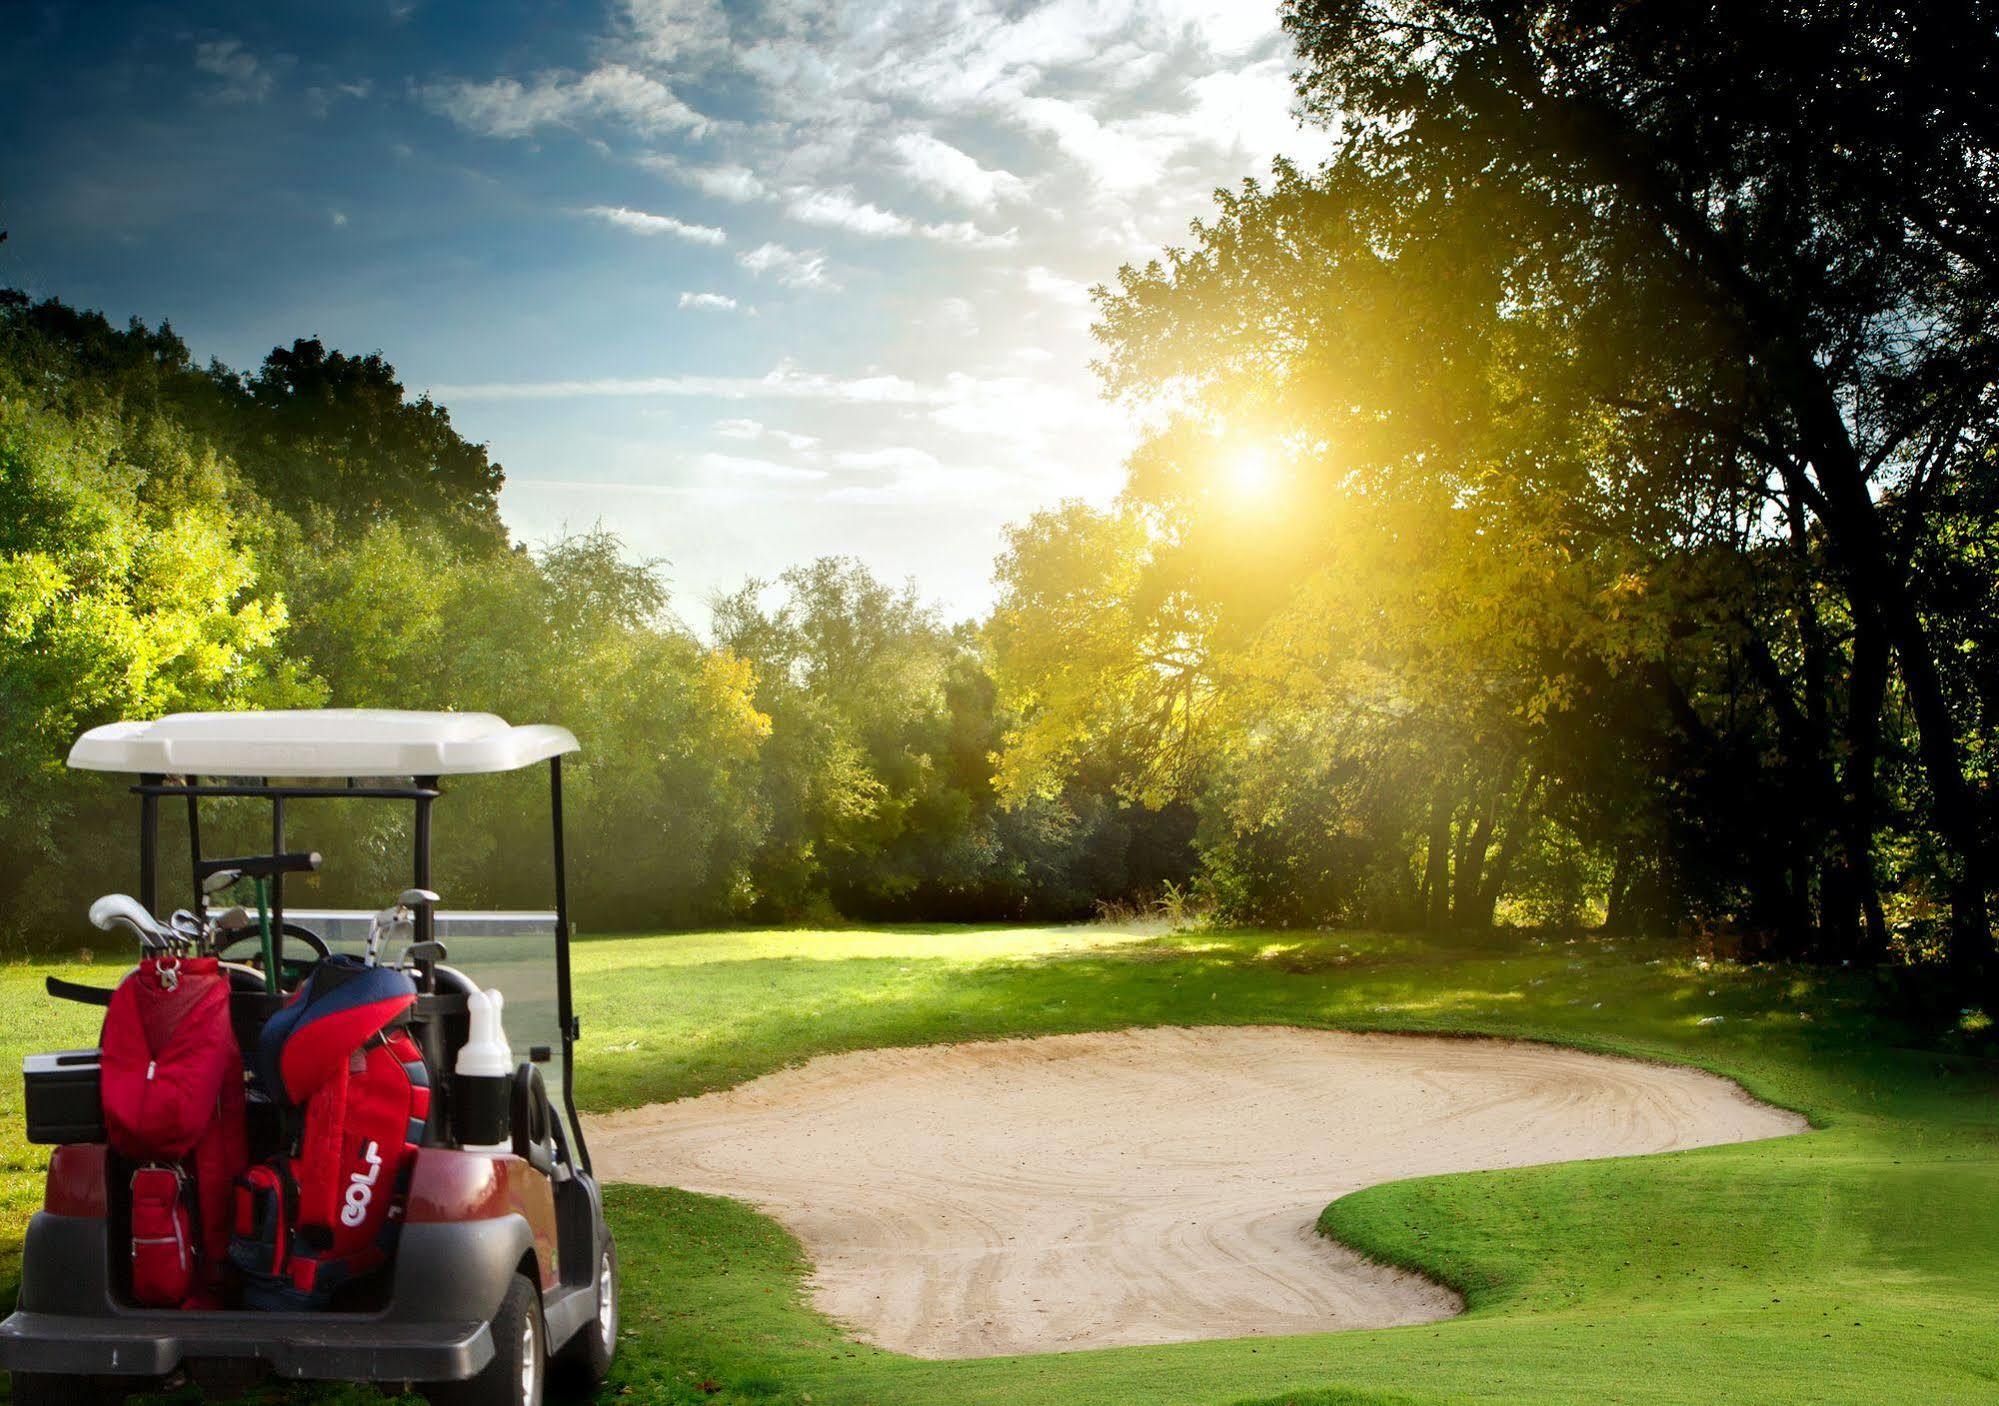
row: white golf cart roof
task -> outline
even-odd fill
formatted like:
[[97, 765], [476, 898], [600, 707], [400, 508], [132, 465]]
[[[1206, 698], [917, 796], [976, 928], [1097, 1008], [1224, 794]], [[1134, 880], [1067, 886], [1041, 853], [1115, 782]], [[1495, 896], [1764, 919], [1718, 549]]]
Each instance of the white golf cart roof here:
[[177, 713], [149, 721], [124, 721], [93, 728], [79, 738], [67, 758], [71, 768], [113, 772], [186, 776], [263, 776], [293, 778], [404, 777], [504, 772], [580, 750], [569, 730], [551, 725], [513, 726], [494, 714], [355, 709], [323, 709], [255, 712]]

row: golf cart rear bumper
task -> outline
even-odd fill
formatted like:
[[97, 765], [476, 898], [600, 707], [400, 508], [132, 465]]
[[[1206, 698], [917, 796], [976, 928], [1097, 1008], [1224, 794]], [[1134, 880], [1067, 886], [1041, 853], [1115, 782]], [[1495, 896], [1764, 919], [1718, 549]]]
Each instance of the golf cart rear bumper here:
[[452, 1224], [409, 1224], [402, 1229], [390, 1302], [379, 1312], [160, 1311], [131, 1309], [116, 1301], [109, 1282], [106, 1220], [44, 1211], [32, 1216], [24, 1246], [20, 1310], [0, 1323], [0, 1370], [161, 1377], [185, 1365], [209, 1362], [262, 1363], [281, 1377], [389, 1382], [459, 1380], [478, 1373], [495, 1355], [488, 1324], [522, 1256], [532, 1247], [532, 1231], [518, 1215]]
[[229, 1361], [260, 1363], [282, 1378], [386, 1382], [459, 1380], [475, 1374], [493, 1358], [489, 1326], [480, 1322], [415, 1324], [342, 1320], [347, 1316], [250, 1313], [122, 1313], [113, 1319], [16, 1311], [0, 1324], [0, 1365], [9, 1370], [64, 1374], [163, 1377], [190, 1363]]

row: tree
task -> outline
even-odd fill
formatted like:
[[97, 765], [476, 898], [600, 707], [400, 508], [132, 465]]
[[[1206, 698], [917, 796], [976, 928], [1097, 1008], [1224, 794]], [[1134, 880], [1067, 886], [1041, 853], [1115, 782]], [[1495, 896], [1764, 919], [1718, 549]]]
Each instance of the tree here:
[[297, 705], [317, 699], [317, 685], [286, 662], [278, 645], [289, 618], [283, 596], [259, 588], [254, 535], [237, 515], [233, 472], [169, 421], [60, 408], [0, 362], [0, 699], [0, 845], [12, 859], [0, 887], [0, 920], [18, 931], [32, 915], [45, 942], [62, 929], [48, 923], [49, 910], [79, 912], [111, 847], [105, 821], [123, 793], [65, 778], [61, 761], [79, 731], [99, 723], [174, 709]]
[[[1930, 820], [1948, 848], [1952, 965], [1982, 983], [1992, 982], [1989, 843], [1968, 759], [1971, 730], [1909, 565], [1932, 532], [1936, 484], [1968, 474], [1985, 454], [1992, 398], [1999, 222], [1990, 175], [1999, 156], [1999, 110], [1986, 99], [1999, 58], [1999, 21], [1989, 4], [1743, 3], [1688, 13], [1655, 5], [1451, 0], [1289, 0], [1284, 23], [1299, 45], [1306, 110], [1339, 123], [1346, 138], [1326, 185], [1365, 200], [1396, 235], [1437, 201], [1498, 213], [1515, 255], [1504, 266], [1509, 297], [1599, 330], [1606, 366], [1628, 374], [1635, 337], [1662, 312], [1702, 326], [1716, 359], [1668, 378], [1601, 376], [1592, 401], [1663, 438], [1694, 424], [1729, 452], [1741, 491], [1767, 503], [1802, 552], [1822, 551], [1844, 600], [1856, 688], [1845, 698], [1843, 802], [1848, 867], [1866, 867], [1881, 696], [1875, 659], [1889, 652], [1913, 721]], [[1800, 677], [1765, 679], [1805, 693], [1807, 721], [1825, 716], [1826, 640], [1800, 639]], [[1552, 214], [1524, 241], [1507, 217], [1525, 206]]]
[[235, 450], [253, 482], [276, 505], [295, 516], [318, 510], [329, 514], [333, 530], [348, 532], [379, 521], [423, 519], [434, 522], [461, 544], [490, 548], [504, 546], [507, 538], [496, 507], [504, 473], [482, 446], [467, 442], [453, 429], [448, 412], [424, 396], [409, 402], [394, 369], [378, 354], [356, 357], [329, 350], [315, 337], [273, 349], [255, 375], [242, 379], [218, 370], [217, 378], [247, 401], [246, 434]]
[[[337, 706], [478, 709], [514, 718], [559, 719], [588, 743], [566, 772], [573, 876], [591, 923], [626, 926], [720, 920], [739, 915], [741, 882], [759, 838], [747, 799], [771, 720], [753, 705], [751, 670], [725, 651], [707, 649], [666, 615], [667, 598], [656, 564], [628, 562], [617, 539], [601, 532], [567, 537], [530, 552], [491, 553], [459, 547], [442, 528], [386, 523], [348, 541], [290, 555], [296, 621], [287, 643], [302, 665], [328, 681], [329, 702]], [[439, 812], [440, 889], [448, 885], [457, 904], [545, 902], [545, 812], [539, 775], [522, 775], [483, 783], [489, 803], [474, 811], [448, 806]], [[352, 820], [391, 829], [326, 838], [327, 853], [376, 856], [376, 864], [351, 885], [365, 892], [392, 885], [404, 844], [386, 840], [404, 821], [375, 807]]]
[[1164, 627], [1202, 661], [1213, 755], [1210, 855], [1267, 853], [1256, 826], [1301, 816], [1404, 883], [1430, 921], [1474, 921], [1538, 846], [1580, 846], [1617, 919], [1739, 918], [1797, 954], [1878, 956], [1886, 950], [1880, 830], [1912, 813], [1941, 846], [1895, 844], [1891, 881], [1918, 890], [1935, 874], [1952, 892], [1948, 954], [1961, 975], [1990, 975], [1981, 773], [1991, 734], [1977, 611], [1989, 596], [1975, 483], [1992, 450], [1992, 208], [1990, 111], [1942, 81], [1939, 60], [1967, 24], [1974, 58], [1990, 62], [1990, 16], [1901, 22], [1889, 6], [1730, 6], [1698, 31], [1659, 6], [1299, 2], [1287, 6], [1307, 113], [1338, 124], [1339, 144], [1326, 166], [1225, 192], [1188, 247], [1122, 275], [1101, 303], [1106, 385], [1160, 425], [1134, 458], [1118, 517], [1142, 544], [1112, 599], [1037, 610], [1047, 640], [1075, 619], [1107, 620], [1104, 662], [1070, 675], [1057, 654], [1012, 647], [1030, 712], [1023, 767], [1120, 715], [1111, 678], [1145, 678], [1143, 642]]

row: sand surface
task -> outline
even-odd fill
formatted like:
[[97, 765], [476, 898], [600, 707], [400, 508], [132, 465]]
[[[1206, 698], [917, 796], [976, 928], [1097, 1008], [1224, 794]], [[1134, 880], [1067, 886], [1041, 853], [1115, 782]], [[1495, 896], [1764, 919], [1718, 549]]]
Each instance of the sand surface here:
[[1658, 1152], [1803, 1132], [1805, 1120], [1752, 1100], [1731, 1082], [1703, 1073], [1517, 1042], [1338, 1033], [1274, 1027], [1213, 1027], [1073, 1035], [826, 1056], [727, 1091], [595, 1118], [587, 1128], [599, 1176], [739, 1197], [795, 1232], [815, 1263], [814, 1302], [865, 1342], [925, 1358], [953, 1358], [1422, 1323], [1459, 1312], [1457, 1295], [1419, 1276], [1375, 1265], [1314, 1231], [1326, 1203], [1371, 1184], [1429, 1174]]

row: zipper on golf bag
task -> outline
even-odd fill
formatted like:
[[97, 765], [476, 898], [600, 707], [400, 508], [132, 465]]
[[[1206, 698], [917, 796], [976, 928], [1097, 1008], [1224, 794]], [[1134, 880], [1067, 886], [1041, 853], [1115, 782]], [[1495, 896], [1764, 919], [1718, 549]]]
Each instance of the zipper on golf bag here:
[[131, 1182], [131, 1292], [135, 1301], [146, 1306], [179, 1308], [194, 1290], [195, 1238], [189, 1182], [181, 1167], [163, 1164], [150, 1164], [135, 1170]]

